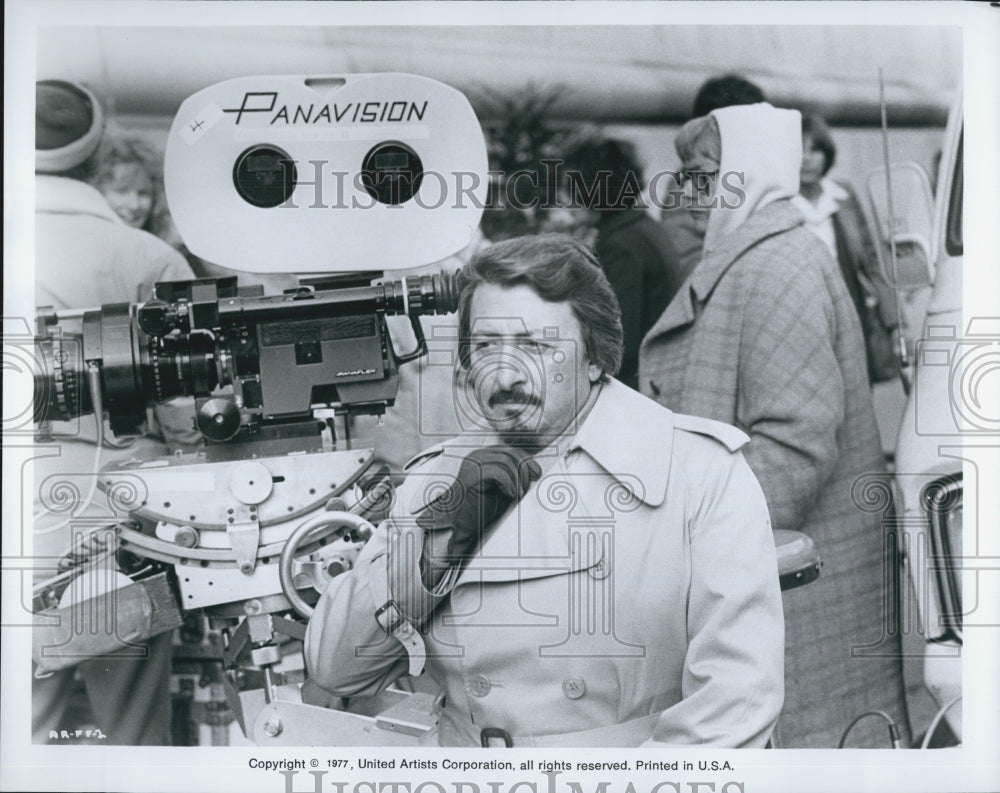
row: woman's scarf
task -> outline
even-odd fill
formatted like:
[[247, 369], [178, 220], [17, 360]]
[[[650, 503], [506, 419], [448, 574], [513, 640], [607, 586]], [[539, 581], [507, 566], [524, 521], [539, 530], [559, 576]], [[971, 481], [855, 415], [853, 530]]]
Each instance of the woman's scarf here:
[[799, 111], [775, 108], [766, 102], [752, 105], [737, 105], [715, 110], [710, 114], [717, 124], [721, 143], [721, 157], [715, 194], [717, 206], [711, 209], [703, 251], [707, 253], [717, 247], [727, 236], [738, 228], [755, 212], [776, 200], [790, 198], [798, 194], [802, 154], [801, 116]]

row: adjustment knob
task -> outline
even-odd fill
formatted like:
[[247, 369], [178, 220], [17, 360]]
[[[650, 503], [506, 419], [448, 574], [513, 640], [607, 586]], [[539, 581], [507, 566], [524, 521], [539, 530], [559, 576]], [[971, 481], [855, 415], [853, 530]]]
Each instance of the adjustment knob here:
[[178, 326], [178, 315], [176, 309], [170, 304], [164, 301], [154, 299], [148, 302], [138, 310], [138, 322], [143, 331], [147, 334], [154, 337], [161, 337], [166, 335]]
[[205, 438], [214, 441], [227, 441], [234, 437], [239, 429], [240, 423], [240, 412], [232, 400], [224, 398], [211, 398], [206, 400], [199, 406], [197, 414], [197, 426]]

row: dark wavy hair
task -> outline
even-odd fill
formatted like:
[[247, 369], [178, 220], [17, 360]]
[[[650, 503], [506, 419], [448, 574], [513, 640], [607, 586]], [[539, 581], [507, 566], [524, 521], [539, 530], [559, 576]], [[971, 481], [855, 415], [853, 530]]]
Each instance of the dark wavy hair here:
[[716, 109], [729, 106], [754, 104], [766, 101], [764, 93], [757, 85], [746, 79], [734, 74], [727, 74], [709, 79], [699, 88], [693, 104], [692, 119], [707, 115]]
[[813, 113], [802, 113], [802, 129], [803, 137], [811, 137], [815, 145], [824, 154], [824, 166], [823, 173], [824, 177], [835, 163], [836, 153], [836, 148], [831, 131], [825, 120], [820, 115]]
[[[578, 193], [574, 198], [590, 195], [592, 208], [602, 211], [615, 211], [627, 209], [636, 205], [644, 182], [642, 170], [637, 154], [633, 145], [623, 140], [596, 138], [581, 141], [567, 151], [564, 157], [567, 174], [570, 181], [570, 189]], [[574, 183], [577, 178], [582, 184]]]
[[581, 327], [587, 361], [601, 368], [606, 376], [613, 376], [619, 371], [623, 353], [623, 333], [620, 308], [616, 296], [592, 252], [581, 242], [568, 234], [543, 234], [513, 238], [494, 243], [476, 254], [462, 270], [458, 310], [460, 338], [460, 362], [465, 369], [469, 367], [469, 343], [471, 331], [470, 307], [474, 292], [483, 283], [507, 287], [524, 284], [532, 288], [542, 299], [552, 302], [568, 302]]

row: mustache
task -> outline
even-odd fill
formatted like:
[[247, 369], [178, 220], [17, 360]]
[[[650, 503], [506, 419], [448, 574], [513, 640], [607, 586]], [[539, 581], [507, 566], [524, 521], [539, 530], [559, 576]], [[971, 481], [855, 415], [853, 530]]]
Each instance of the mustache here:
[[540, 406], [541, 402], [537, 396], [521, 388], [498, 390], [491, 394], [488, 399], [488, 406], [493, 407], [503, 404], [513, 404], [533, 406]]

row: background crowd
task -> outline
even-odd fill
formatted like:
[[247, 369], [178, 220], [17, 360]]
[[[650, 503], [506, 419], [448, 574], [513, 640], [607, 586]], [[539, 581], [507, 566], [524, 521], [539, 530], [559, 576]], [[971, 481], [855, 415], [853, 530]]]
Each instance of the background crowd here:
[[[431, 264], [429, 269], [461, 265], [474, 251], [495, 241], [526, 233], [569, 232], [590, 243], [622, 306], [626, 356], [618, 379], [670, 409], [735, 424], [753, 439], [747, 457], [766, 494], [774, 528], [805, 530], [816, 542], [826, 565], [818, 582], [786, 594], [786, 704], [774, 741], [783, 746], [833, 746], [851, 718], [869, 709], [885, 712], [905, 735], [908, 731], [899, 648], [882, 637], [892, 634], [882, 514], [860, 510], [851, 489], [861, 476], [885, 472], [870, 386], [898, 376], [891, 345], [897, 322], [878, 244], [871, 234], [865, 209], [848, 182], [830, 178], [836, 159], [836, 133], [816, 114], [772, 107], [759, 87], [731, 74], [707, 82], [692, 103], [691, 119], [664, 148], [675, 146], [683, 167], [663, 189], [684, 192], [689, 202], [672, 208], [650, 199], [646, 174], [661, 163], [642, 163], [630, 143], [595, 128], [548, 125], [545, 96], [512, 103], [508, 120], [486, 126], [493, 171], [499, 174], [477, 238], [450, 262]], [[39, 87], [39, 150], [55, 154], [36, 169], [40, 187], [37, 277], [37, 303], [62, 308], [145, 301], [154, 281], [231, 273], [187, 251], [171, 221], [163, 190], [162, 153], [149, 136], [103, 119], [97, 96], [54, 81]], [[399, 472], [409, 457], [459, 427], [453, 408], [454, 371], [422, 361], [403, 368], [398, 401], [381, 422], [358, 419], [357, 441], [371, 440], [392, 471]], [[87, 679], [92, 701], [110, 707], [112, 720], [130, 707], [142, 712], [119, 737], [123, 743], [164, 743], [164, 735], [142, 722], [155, 703], [113, 702], [105, 692], [115, 673], [109, 666]], [[543, 179], [512, 203], [502, 175], [526, 166], [538, 169], [542, 157], [563, 163], [557, 184]], [[719, 208], [721, 178], [738, 171], [742, 176], [738, 206]], [[297, 285], [294, 276], [237, 276], [245, 283], [263, 283], [269, 293]], [[884, 726], [865, 723], [854, 736], [857, 745], [884, 746]], [[103, 247], [92, 252], [45, 250], [60, 241], [92, 240]], [[399, 351], [412, 348], [405, 321], [391, 325]], [[45, 231], [42, 223], [65, 224], [69, 213], [79, 229]], [[440, 338], [434, 329], [447, 320], [424, 318], [427, 338]], [[161, 425], [163, 447], [170, 446], [171, 418]], [[161, 662], [158, 681], [135, 686], [165, 690]], [[420, 431], [433, 425], [434, 439]]]

